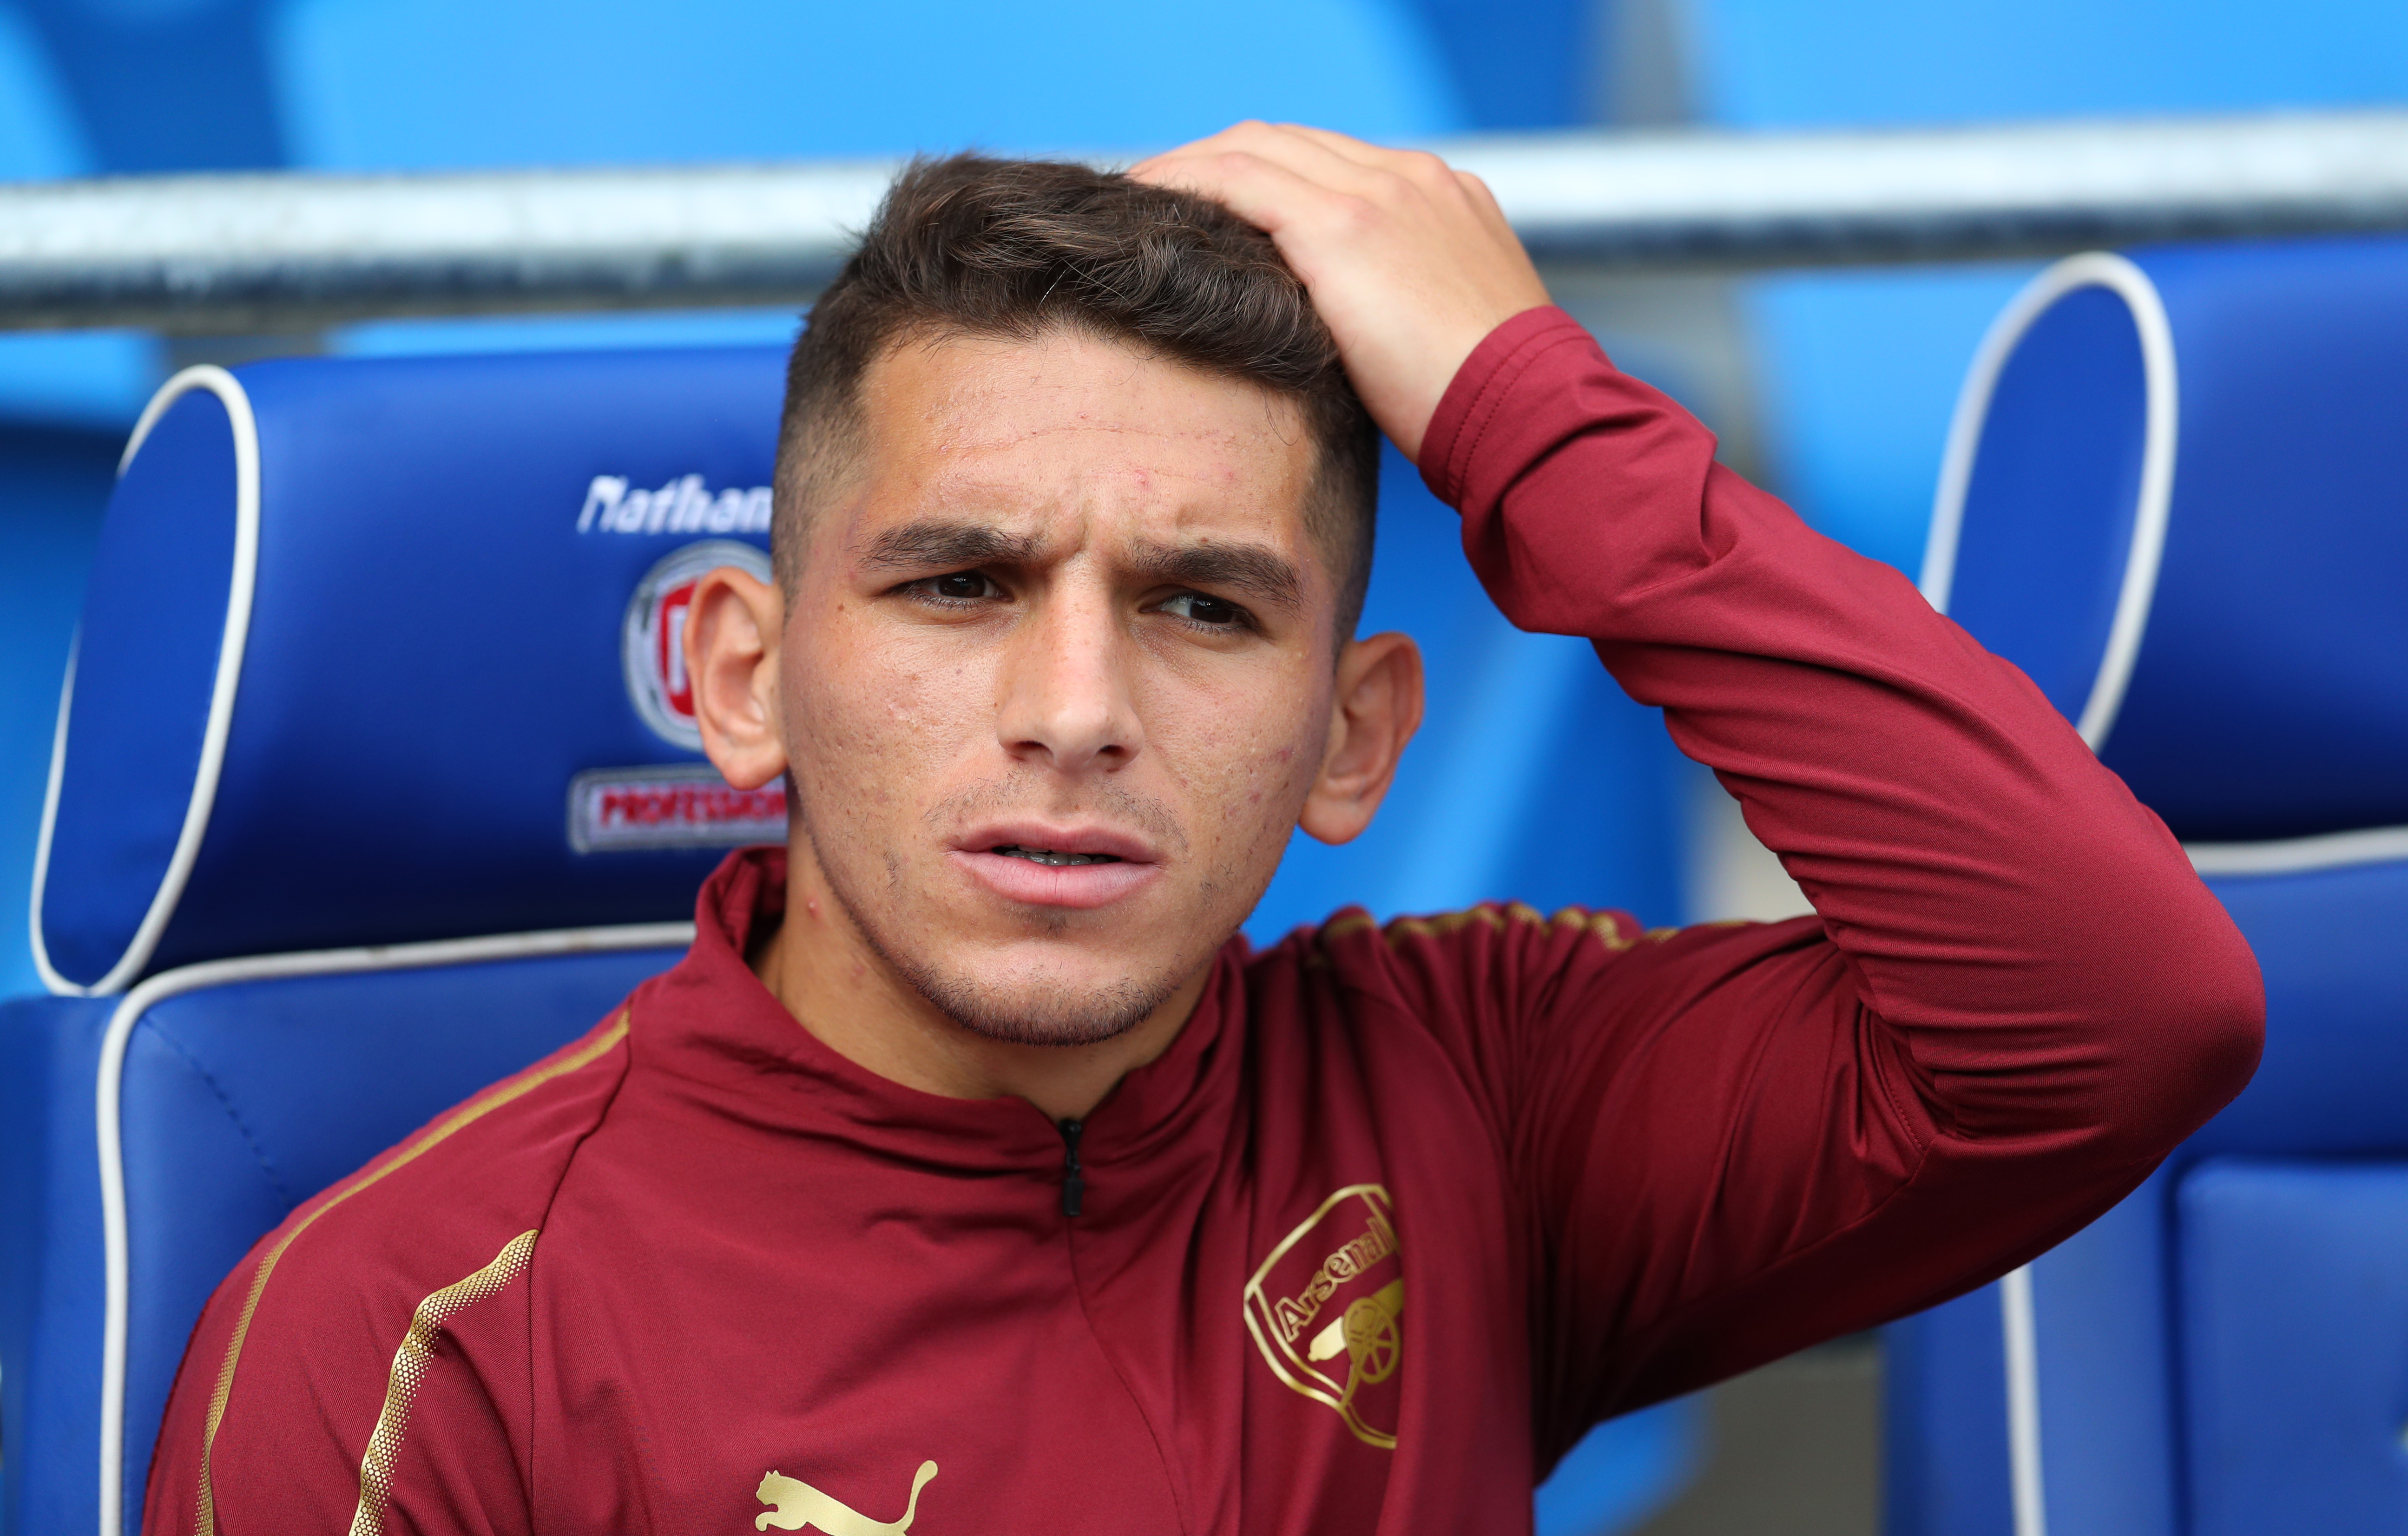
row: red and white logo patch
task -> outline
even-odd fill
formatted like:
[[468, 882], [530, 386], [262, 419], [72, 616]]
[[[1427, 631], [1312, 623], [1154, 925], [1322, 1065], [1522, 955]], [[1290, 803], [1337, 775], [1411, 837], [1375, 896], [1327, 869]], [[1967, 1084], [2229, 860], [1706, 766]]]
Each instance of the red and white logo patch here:
[[663, 739], [688, 751], [700, 751], [703, 743], [694, 714], [692, 683], [686, 670], [681, 634], [695, 590], [703, 575], [720, 567], [735, 567], [766, 582], [772, 579], [769, 556], [756, 546], [734, 540], [712, 539], [683, 546], [660, 560], [643, 578], [629, 600], [623, 625], [623, 662], [630, 700], [639, 716]]
[[787, 832], [785, 794], [782, 781], [747, 791], [730, 786], [707, 764], [588, 770], [574, 777], [568, 792], [568, 839], [580, 854], [638, 850], [722, 848], [784, 841]]

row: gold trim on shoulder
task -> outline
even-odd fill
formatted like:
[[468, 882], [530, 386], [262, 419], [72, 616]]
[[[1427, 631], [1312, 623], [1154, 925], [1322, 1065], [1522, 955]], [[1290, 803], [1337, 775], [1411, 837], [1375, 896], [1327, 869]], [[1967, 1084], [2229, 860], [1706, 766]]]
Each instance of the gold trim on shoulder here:
[[340, 1185], [280, 1239], [259, 1261], [215, 1382], [206, 1420], [196, 1502], [195, 1536], [216, 1536], [210, 1459], [249, 1328], [269, 1279], [281, 1256], [298, 1237], [325, 1213], [486, 1115], [545, 1084], [593, 1063], [623, 1041], [628, 1034], [629, 1013], [624, 1008], [611, 1026], [566, 1056], [498, 1087], [471, 1101], [410, 1141], [386, 1162]]
[[[1329, 920], [1317, 931], [1314, 948], [1309, 955], [1307, 964], [1326, 965], [1323, 952], [1328, 944], [1377, 927], [1391, 947], [1399, 947], [1411, 940], [1445, 938], [1477, 923], [1498, 932], [1516, 925], [1586, 932], [1608, 951], [1616, 953], [1633, 948], [1641, 940], [1633, 936], [1636, 926], [1612, 912], [1568, 906], [1547, 916], [1520, 901], [1503, 905], [1486, 904], [1433, 915], [1396, 917], [1382, 926], [1361, 911], [1346, 912]], [[1649, 929], [1644, 938], [1659, 942], [1684, 930], [1677, 928]], [[1719, 922], [1698, 926], [1730, 926]]]
[[1359, 911], [1352, 911], [1340, 913], [1326, 922], [1319, 928], [1317, 939], [1323, 941], [1341, 940], [1354, 934], [1369, 930], [1376, 926], [1374, 920], [1366, 912]]
[[492, 1261], [463, 1279], [424, 1298], [414, 1311], [412, 1321], [394, 1357], [383, 1403], [360, 1466], [360, 1499], [350, 1529], [351, 1536], [380, 1536], [392, 1488], [394, 1461], [404, 1437], [416, 1393], [433, 1357], [437, 1338], [450, 1318], [504, 1288], [528, 1267], [539, 1234], [531, 1229], [510, 1240]]
[[1587, 932], [1596, 938], [1610, 952], [1618, 952], [1634, 947], [1635, 941], [1625, 930], [1620, 920], [1611, 912], [1594, 912], [1568, 905], [1546, 920], [1554, 926]]
[[1506, 917], [1492, 906], [1482, 905], [1426, 917], [1408, 916], [1395, 918], [1383, 926], [1383, 933], [1392, 946], [1409, 940], [1443, 938], [1475, 923], [1500, 931], [1506, 926]]

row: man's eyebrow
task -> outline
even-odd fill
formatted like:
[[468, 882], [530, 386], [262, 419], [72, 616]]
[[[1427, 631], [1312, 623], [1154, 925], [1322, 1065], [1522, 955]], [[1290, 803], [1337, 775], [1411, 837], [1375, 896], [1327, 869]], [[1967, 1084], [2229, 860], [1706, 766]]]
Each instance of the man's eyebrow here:
[[1042, 547], [1035, 538], [1011, 535], [985, 524], [923, 520], [885, 531], [868, 543], [859, 556], [864, 565], [872, 568], [912, 569], [959, 569], [992, 564], [1025, 564], [1033, 562]]
[[1263, 545], [1217, 543], [1188, 546], [1147, 546], [1140, 548], [1132, 563], [1137, 572], [1157, 584], [1176, 584], [1229, 593], [1295, 612], [1302, 610], [1302, 581], [1296, 564], [1272, 549]]

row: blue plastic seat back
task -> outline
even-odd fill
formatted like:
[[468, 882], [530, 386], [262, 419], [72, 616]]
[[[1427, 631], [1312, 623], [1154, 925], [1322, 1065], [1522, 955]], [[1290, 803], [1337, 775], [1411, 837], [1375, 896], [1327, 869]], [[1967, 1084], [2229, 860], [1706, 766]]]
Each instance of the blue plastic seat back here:
[[34, 950], [55, 999], [10, 1003], [0, 1016], [0, 1531], [133, 1530], [150, 1449], [178, 1361], [205, 1298], [251, 1245], [300, 1203], [456, 1102], [592, 1027], [638, 980], [675, 962], [701, 879], [730, 845], [783, 839], [782, 789], [730, 787], [703, 761], [679, 639], [695, 579], [722, 564], [765, 578], [782, 370], [776, 348], [366, 361], [298, 359], [179, 374], [138, 423], [106, 522], [62, 712], [36, 873]]
[[[2269, 1471], [2245, 1503], [2200, 1458], [2195, 1428], [2209, 1400], [2308, 1423], [2328, 1423], [2329, 1408], [2300, 1388], [2329, 1371], [2337, 1388], [2375, 1372], [2408, 1423], [2408, 1353], [2373, 1347], [2395, 1324], [2387, 1291], [2369, 1289], [2356, 1299], [2273, 1283], [2289, 1270], [2272, 1262], [2220, 1291], [2218, 1328], [2246, 1331], [2258, 1314], [2271, 1339], [2305, 1329], [2315, 1343], [2292, 1376], [2218, 1377], [2194, 1343], [2206, 1300], [2193, 1277], [2204, 1242], [2229, 1256], [2229, 1239], [2204, 1238], [2195, 1220], [2197, 1182], [2222, 1166], [2284, 1172], [2264, 1201], [2300, 1190], [2303, 1223], [2324, 1221], [2312, 1194], [2327, 1175], [2354, 1167], [2386, 1175], [2372, 1187], [2397, 1193], [2408, 1213], [2408, 861], [2208, 880], [2257, 952], [2268, 991], [2266, 1055], [2249, 1089], [2122, 1206], [2030, 1266], [2043, 1497], [2051, 1536], [2165, 1536], [2234, 1530], [2393, 1531], [2403, 1505], [2384, 1497], [2355, 1504], [2354, 1523], [2331, 1524], [2332, 1487], [2381, 1488], [2407, 1463], [2394, 1424], [2379, 1438], [2361, 1431], [2326, 1444], [2322, 1461], [2295, 1460], [2296, 1478]], [[1893, 1328], [1886, 1408], [1890, 1514], [1893, 1536], [2011, 1536], [2010, 1439], [2000, 1288], [1994, 1285]], [[2283, 1496], [2298, 1500], [2285, 1519], [2269, 1518]]]
[[2007, 1536], [2039, 1519], [2051, 1536], [2219, 1536], [2243, 1531], [2390, 1532], [2402, 1529], [2408, 1353], [2387, 1343], [2405, 1324], [2391, 1287], [2350, 1282], [2398, 1264], [2396, 1234], [2408, 1219], [2408, 524], [2394, 510], [2407, 469], [2408, 243], [2382, 237], [2078, 257], [2051, 270], [2004, 314], [1970, 376], [1935, 519], [1925, 589], [1984, 642], [2025, 669], [2185, 843], [2258, 956], [2269, 997], [2267, 1053], [2253, 1084], [2117, 1210], [2006, 1282], [1896, 1327], [1888, 1412], [1892, 1536]]
[[2020, 665], [2136, 791], [2187, 840], [2231, 841], [2408, 824], [2408, 607], [2397, 599], [2408, 561], [2408, 520], [2397, 516], [2397, 487], [2408, 480], [2407, 386], [2397, 361], [2408, 352], [2408, 242], [2383, 237], [2074, 257], [2045, 273], [2000, 320], [1969, 378], [1927, 553], [1925, 590], [1989, 647]]
[[155, 969], [229, 955], [686, 917], [693, 890], [727, 844], [780, 832], [783, 805], [732, 797], [703, 764], [676, 631], [693, 579], [714, 565], [748, 566], [764, 577], [782, 373], [774, 348], [382, 360], [293, 359], [179, 375], [145, 416], [109, 509], [86, 601], [36, 871], [36, 955], [52, 989], [122, 990]]
[[[224, 983], [167, 996], [124, 1023], [120, 1100], [127, 1273], [121, 1453], [115, 1459], [124, 1529], [136, 1527], [150, 1449], [185, 1342], [208, 1297], [253, 1242], [298, 1206], [452, 1105], [592, 1028], [638, 981], [673, 964], [681, 952], [653, 931], [640, 948]], [[20, 1258], [34, 1261], [0, 1299], [0, 1359], [5, 1359], [8, 1530], [92, 1531], [101, 1507], [104, 1331], [109, 1293], [93, 1110], [116, 999], [25, 1000], [0, 1005], [0, 1099], [17, 1146], [36, 1145], [42, 1158], [7, 1158], [0, 1217], [9, 1232], [40, 1234]]]

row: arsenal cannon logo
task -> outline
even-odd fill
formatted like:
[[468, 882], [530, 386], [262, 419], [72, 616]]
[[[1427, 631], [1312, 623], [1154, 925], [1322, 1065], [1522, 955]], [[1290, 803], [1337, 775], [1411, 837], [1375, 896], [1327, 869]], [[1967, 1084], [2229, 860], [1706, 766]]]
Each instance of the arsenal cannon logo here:
[[1291, 1388], [1337, 1411], [1356, 1437], [1386, 1450], [1396, 1447], [1404, 1288], [1392, 1203], [1384, 1187], [1361, 1184], [1337, 1191], [1274, 1249], [1245, 1287], [1244, 1308], [1247, 1324], [1269, 1368]]

